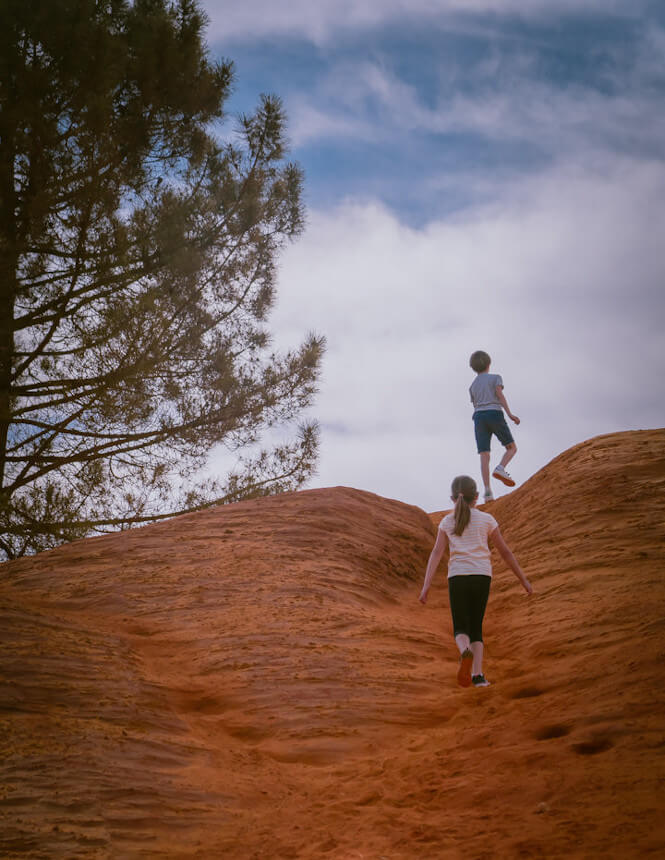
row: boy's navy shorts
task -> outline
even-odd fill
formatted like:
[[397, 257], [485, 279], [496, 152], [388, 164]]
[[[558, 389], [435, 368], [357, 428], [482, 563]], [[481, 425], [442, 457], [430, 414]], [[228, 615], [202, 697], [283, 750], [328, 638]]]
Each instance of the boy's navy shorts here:
[[502, 410], [484, 410], [475, 412], [473, 416], [478, 453], [489, 452], [492, 435], [496, 435], [502, 445], [506, 446], [514, 442], [511, 432], [506, 422], [504, 414]]

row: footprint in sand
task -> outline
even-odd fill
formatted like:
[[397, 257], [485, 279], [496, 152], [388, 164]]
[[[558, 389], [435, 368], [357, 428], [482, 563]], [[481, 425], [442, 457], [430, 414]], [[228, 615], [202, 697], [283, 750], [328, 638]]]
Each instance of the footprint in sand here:
[[532, 698], [537, 697], [544, 694], [545, 691], [535, 686], [531, 686], [522, 688], [512, 693], [508, 694], [509, 698], [515, 699]]
[[553, 724], [555, 725], [544, 726], [537, 730], [534, 734], [535, 739], [540, 740], [546, 740], [558, 738], [566, 736], [570, 733], [571, 727], [564, 724]]
[[587, 741], [573, 744], [573, 750], [579, 755], [595, 755], [607, 751], [613, 747], [614, 745], [611, 739], [606, 736], [599, 736]]

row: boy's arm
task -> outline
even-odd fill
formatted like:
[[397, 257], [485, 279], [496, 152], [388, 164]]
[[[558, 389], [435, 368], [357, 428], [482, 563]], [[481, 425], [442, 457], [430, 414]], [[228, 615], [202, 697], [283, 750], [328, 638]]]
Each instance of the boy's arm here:
[[520, 419], [515, 415], [511, 412], [504, 394], [503, 393], [503, 385], [497, 385], [496, 392], [497, 398], [506, 412], [513, 422], [519, 425]]
[[430, 555], [426, 571], [425, 579], [419, 599], [421, 603], [425, 604], [432, 579], [442, 557], [448, 547], [448, 536], [442, 529], [438, 529], [436, 541]]

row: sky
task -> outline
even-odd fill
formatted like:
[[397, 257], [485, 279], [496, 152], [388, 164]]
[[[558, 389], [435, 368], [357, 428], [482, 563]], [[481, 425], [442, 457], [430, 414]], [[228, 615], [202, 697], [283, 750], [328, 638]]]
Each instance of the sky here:
[[[665, 426], [665, 62], [665, 2], [656, 0], [390, 0], [205, 0], [210, 55], [235, 62], [236, 81], [228, 112], [249, 112], [264, 91], [281, 96], [287, 114], [290, 155], [304, 168], [307, 223], [303, 235], [285, 249], [279, 261], [278, 299], [268, 324], [278, 349], [295, 348], [311, 330], [327, 338], [319, 393], [307, 416], [320, 421], [322, 446], [318, 469], [308, 487], [352, 486], [434, 511], [448, 506], [451, 479], [468, 473], [481, 483], [468, 389], [475, 375], [468, 365], [470, 353], [481, 348], [492, 356], [492, 371], [502, 375], [508, 404], [522, 421], [513, 431], [518, 450], [509, 470], [519, 485], [569, 447], [599, 434]], [[503, 451], [493, 440], [492, 466]], [[494, 481], [496, 497], [510, 491]]]

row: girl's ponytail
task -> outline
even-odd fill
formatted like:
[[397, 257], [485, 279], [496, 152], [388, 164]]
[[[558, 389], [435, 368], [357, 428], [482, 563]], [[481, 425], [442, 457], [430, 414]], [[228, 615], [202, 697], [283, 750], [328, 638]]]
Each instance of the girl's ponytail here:
[[455, 502], [454, 516], [455, 520], [454, 535], [461, 536], [469, 523], [471, 515], [471, 510], [470, 506], [475, 500], [477, 496], [477, 488], [474, 480], [468, 476], [458, 476], [453, 480], [451, 488], [451, 495]]

